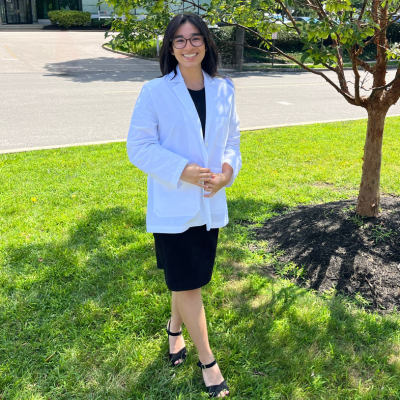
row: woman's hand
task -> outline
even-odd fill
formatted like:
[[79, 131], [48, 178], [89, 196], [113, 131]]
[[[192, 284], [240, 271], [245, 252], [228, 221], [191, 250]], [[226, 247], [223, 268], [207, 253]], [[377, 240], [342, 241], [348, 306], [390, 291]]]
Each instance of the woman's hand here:
[[212, 173], [211, 171], [211, 176], [209, 180], [205, 184], [205, 191], [210, 192], [207, 194], [203, 197], [209, 198], [213, 197], [216, 193], [230, 182], [233, 172], [232, 167], [228, 164], [224, 162], [222, 169], [222, 173]]
[[182, 173], [180, 178], [184, 181], [200, 187], [205, 188], [204, 182], [208, 181], [211, 176], [211, 172], [209, 168], [203, 168], [195, 163], [187, 164]]

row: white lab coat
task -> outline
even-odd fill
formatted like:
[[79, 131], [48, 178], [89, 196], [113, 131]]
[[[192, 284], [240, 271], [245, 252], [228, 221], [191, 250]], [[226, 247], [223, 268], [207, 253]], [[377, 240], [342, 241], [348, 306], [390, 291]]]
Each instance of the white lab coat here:
[[133, 111], [127, 142], [127, 150], [130, 161], [137, 167], [148, 175], [147, 231], [158, 233], [182, 233], [190, 227], [206, 224], [207, 229], [224, 227], [228, 222], [228, 212], [224, 187], [211, 198], [204, 198], [204, 189], [181, 180], [181, 174], [187, 163], [196, 163], [203, 167], [210, 168], [212, 172], [221, 173], [223, 164], [228, 163], [233, 169], [233, 177], [227, 186], [231, 186], [238, 175], [241, 165], [239, 121], [236, 112], [234, 87], [229, 79], [212, 78], [203, 71], [206, 97], [206, 116], [205, 139], [203, 140], [201, 123], [196, 109], [178, 67], [177, 76], [173, 78], [174, 72], [161, 78], [154, 79], [144, 84]]

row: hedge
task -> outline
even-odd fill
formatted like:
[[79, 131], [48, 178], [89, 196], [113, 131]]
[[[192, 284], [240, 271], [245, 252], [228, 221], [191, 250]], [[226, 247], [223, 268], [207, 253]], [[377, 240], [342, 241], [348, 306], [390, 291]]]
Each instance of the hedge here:
[[388, 41], [393, 44], [397, 42], [398, 44], [400, 41], [400, 22], [397, 22], [393, 24], [387, 29], [387, 33]]
[[58, 25], [62, 27], [68, 28], [74, 26], [83, 26], [89, 24], [91, 21], [91, 12], [75, 11], [55, 10], [57, 11], [52, 11], [48, 12], [49, 19], [53, 25]]
[[[218, 28], [211, 29], [212, 36], [218, 48], [219, 54], [222, 60], [223, 65], [235, 65], [235, 49], [236, 31], [234, 27], [222, 27], [217, 29]], [[304, 45], [300, 40], [298, 36], [295, 32], [282, 30], [278, 34], [278, 38], [276, 41], [276, 46], [283, 51], [287, 53], [301, 53]], [[389, 43], [393, 43], [400, 42], [400, 23], [395, 23], [388, 28], [387, 36]], [[246, 31], [245, 34], [245, 44], [258, 48], [260, 47], [268, 51], [267, 47], [263, 47], [263, 42], [257, 37]], [[256, 50], [252, 50], [245, 47], [245, 57], [258, 58], [262, 59], [268, 57], [265, 53], [260, 52]], [[376, 51], [376, 46], [372, 44], [365, 49], [365, 50], [362, 58], [373, 59]], [[328, 39], [324, 43], [329, 46], [332, 42]], [[345, 58], [348, 56], [345, 53]]]
[[91, 26], [95, 27], [96, 28], [111, 28], [111, 20], [109, 19], [102, 19], [94, 18], [92, 19], [91, 20]]

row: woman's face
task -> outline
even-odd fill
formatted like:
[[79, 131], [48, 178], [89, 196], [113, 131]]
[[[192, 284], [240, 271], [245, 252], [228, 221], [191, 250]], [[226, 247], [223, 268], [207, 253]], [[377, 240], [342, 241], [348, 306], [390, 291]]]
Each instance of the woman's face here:
[[[201, 68], [201, 63], [204, 58], [206, 50], [203, 37], [195, 26], [189, 22], [186, 22], [179, 27], [174, 36], [172, 43], [171, 51], [175, 56], [181, 69], [184, 68]], [[183, 46], [183, 48], [175, 48]], [[192, 40], [185, 40], [191, 38]]]

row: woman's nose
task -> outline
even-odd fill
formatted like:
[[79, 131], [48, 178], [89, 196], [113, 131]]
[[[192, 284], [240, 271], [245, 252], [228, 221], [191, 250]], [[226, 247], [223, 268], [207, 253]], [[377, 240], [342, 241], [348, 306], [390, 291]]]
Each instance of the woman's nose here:
[[194, 47], [193, 46], [190, 40], [187, 40], [184, 48], [190, 49]]

